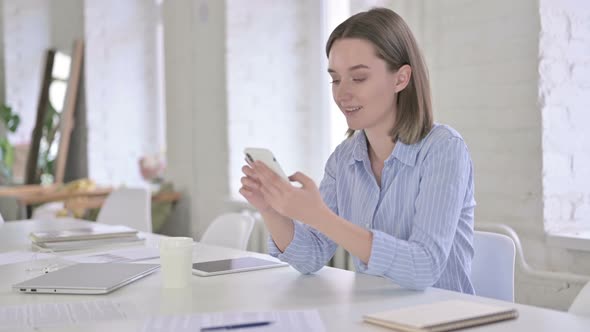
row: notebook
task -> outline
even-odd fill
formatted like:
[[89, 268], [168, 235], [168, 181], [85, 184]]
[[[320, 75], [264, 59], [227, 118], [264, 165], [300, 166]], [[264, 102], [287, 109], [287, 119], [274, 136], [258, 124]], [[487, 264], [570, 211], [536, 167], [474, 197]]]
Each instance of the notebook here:
[[123, 286], [150, 274], [158, 269], [159, 264], [106, 263], [80, 263], [63, 268], [59, 270], [47, 273], [35, 278], [18, 283], [12, 286], [13, 290], [24, 293], [78, 294], [104, 294], [109, 293]]
[[518, 312], [513, 308], [467, 301], [455, 300], [450, 300], [392, 310], [365, 315], [363, 318], [366, 322], [390, 328], [398, 331], [417, 332], [438, 332], [449, 331], [511, 319], [517, 318]]
[[146, 239], [137, 235], [132, 235], [134, 236], [97, 239], [81, 240], [77, 240], [54, 242], [47, 242], [37, 243], [33, 242], [34, 246], [45, 249], [49, 249], [56, 252], [59, 251], [75, 250], [79, 250], [99, 247], [103, 246], [124, 245], [136, 245], [141, 243]]
[[129, 227], [121, 225], [109, 225], [98, 224], [87, 227], [83, 227], [75, 229], [55, 231], [39, 232], [31, 232], [30, 237], [33, 242], [39, 243], [70, 241], [113, 238], [124, 237], [128, 237], [136, 235], [138, 231]]

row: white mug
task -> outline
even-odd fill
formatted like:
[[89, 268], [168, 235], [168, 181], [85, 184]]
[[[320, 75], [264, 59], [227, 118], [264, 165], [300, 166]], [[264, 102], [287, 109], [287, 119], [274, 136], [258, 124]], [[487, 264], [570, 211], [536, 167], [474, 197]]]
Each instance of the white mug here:
[[168, 237], [160, 240], [160, 256], [163, 284], [163, 288], [184, 288], [189, 286], [192, 274], [192, 254], [194, 246], [193, 239], [188, 237]]

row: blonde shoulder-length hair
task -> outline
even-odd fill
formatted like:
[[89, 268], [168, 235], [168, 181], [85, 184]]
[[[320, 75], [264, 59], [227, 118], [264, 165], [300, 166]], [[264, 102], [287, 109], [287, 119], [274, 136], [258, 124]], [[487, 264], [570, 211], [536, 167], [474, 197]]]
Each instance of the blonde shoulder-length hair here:
[[[397, 100], [397, 109], [396, 120], [390, 132], [393, 142], [399, 140], [406, 144], [413, 144], [424, 138], [429, 132], [433, 125], [433, 120], [430, 89], [427, 68], [420, 50], [411, 31], [403, 19], [393, 11], [385, 8], [375, 8], [368, 11], [355, 14], [337, 26], [331, 34], [326, 45], [326, 53], [328, 57], [332, 46], [336, 40], [343, 38], [355, 38], [367, 40], [373, 44], [376, 50], [377, 56], [385, 61], [392, 72], [397, 71], [402, 66], [407, 64], [411, 67], [412, 71], [410, 80], [406, 88], [398, 93]], [[348, 128], [347, 137], [351, 137], [355, 131]]]

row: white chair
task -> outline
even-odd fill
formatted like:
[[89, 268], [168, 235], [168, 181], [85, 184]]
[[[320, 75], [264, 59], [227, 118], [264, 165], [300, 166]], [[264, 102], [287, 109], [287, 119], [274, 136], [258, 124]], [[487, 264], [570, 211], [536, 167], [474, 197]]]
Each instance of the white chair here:
[[96, 221], [99, 223], [114, 225], [125, 225], [143, 232], [152, 232], [151, 207], [151, 194], [147, 189], [141, 188], [120, 188], [115, 190], [108, 195], [101, 208]]
[[590, 282], [588, 282], [582, 289], [578, 294], [571, 305], [569, 309], [569, 313], [586, 316], [590, 316]]
[[0, 224], [3, 224], [5, 222], [0, 212]]
[[33, 210], [32, 214], [31, 219], [38, 220], [45, 220], [56, 219], [59, 212], [65, 208], [63, 202], [51, 202], [45, 203], [40, 205]]
[[219, 216], [212, 221], [202, 236], [200, 242], [203, 243], [242, 250], [246, 250], [251, 233], [255, 223], [254, 217], [245, 214], [235, 213], [227, 213]]
[[515, 245], [511, 238], [507, 236], [495, 233], [475, 231], [473, 240], [474, 250], [475, 251], [472, 263], [471, 282], [472, 280], [476, 295], [486, 297], [513, 302], [514, 300], [514, 280], [515, 258]]

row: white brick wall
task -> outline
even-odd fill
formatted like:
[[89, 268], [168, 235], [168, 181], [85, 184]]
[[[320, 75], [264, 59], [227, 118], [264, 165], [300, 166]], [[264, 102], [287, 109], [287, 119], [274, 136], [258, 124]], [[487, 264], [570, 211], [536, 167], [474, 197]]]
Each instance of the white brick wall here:
[[20, 143], [29, 142], [35, 119], [45, 50], [52, 47], [70, 55], [74, 38], [82, 36], [83, 30], [82, 3], [77, 0], [54, 0], [50, 2], [43, 0], [4, 0], [2, 5], [3, 45], [4, 68], [5, 72], [4, 81], [6, 85], [6, 101], [21, 117], [21, 124], [18, 130], [11, 138], [13, 143]]
[[[426, 55], [432, 75], [435, 120], [452, 125], [463, 135], [470, 149], [475, 166], [477, 207], [476, 212], [476, 221], [507, 223], [518, 230], [527, 230], [520, 235], [531, 234], [531, 230], [542, 229], [541, 156], [541, 122], [537, 102], [538, 9], [536, 0], [516, 1], [472, 2], [467, 5], [461, 1], [425, 2], [425, 33]], [[540, 260], [533, 258], [533, 262], [543, 264]]]
[[227, 65], [229, 154], [230, 166], [230, 192], [233, 197], [240, 198], [238, 191], [240, 185], [241, 167], [244, 163], [243, 148], [249, 146], [270, 148], [288, 174], [300, 171], [319, 177], [323, 170], [323, 165], [319, 166], [312, 157], [314, 134], [311, 129], [318, 112], [326, 112], [318, 104], [317, 93], [321, 83], [328, 84], [328, 74], [317, 77], [322, 57], [320, 35], [311, 31], [310, 26], [319, 26], [318, 5], [316, 0], [294, 1], [255, 0], [251, 1], [227, 0]]
[[[545, 50], [541, 26], [547, 15], [553, 19], [554, 8], [543, 8], [547, 2], [525, 1], [482, 1], [466, 3], [461, 1], [424, 2], [423, 39], [433, 81], [435, 116], [437, 121], [451, 124], [463, 134], [469, 146], [475, 164], [477, 209], [476, 222], [492, 222], [505, 223], [513, 227], [521, 237], [527, 261], [537, 268], [590, 275], [589, 253], [564, 250], [548, 246], [545, 240], [544, 220], [569, 216], [580, 218], [589, 218], [586, 208], [590, 165], [584, 161], [588, 154], [571, 159], [571, 154], [582, 149], [590, 140], [581, 136], [585, 130], [580, 124], [589, 112], [571, 112], [577, 119], [570, 122], [558, 108], [539, 95], [550, 95], [559, 107], [570, 101], [579, 100], [579, 86], [564, 91], [544, 83], [547, 76], [555, 78], [548, 84], [562, 85], [569, 77], [574, 82], [574, 75], [568, 74], [567, 59], [562, 57], [564, 51], [560, 43], [568, 37], [558, 33], [555, 47]], [[517, 274], [517, 301], [566, 310], [577, 289], [565, 290], [557, 283], [535, 281]], [[558, 205], [547, 194], [547, 190], [568, 193]], [[580, 43], [574, 43], [567, 52], [573, 47], [580, 48]], [[562, 143], [558, 148], [550, 147]]]
[[86, 76], [88, 135], [88, 154], [89, 176], [99, 183], [137, 185], [144, 183], [139, 175], [138, 160], [140, 156], [159, 152], [164, 148], [161, 139], [161, 124], [157, 122], [161, 95], [158, 90], [157, 54], [156, 45], [156, 26], [158, 22], [158, 8], [154, 1], [134, 0], [125, 1], [109, 0], [87, 0], [84, 7], [86, 38]]
[[11, 138], [13, 143], [29, 142], [31, 133], [35, 120], [44, 52], [51, 44], [49, 32], [50, 21], [49, 4], [43, 0], [3, 0], [4, 50], [6, 93], [6, 101], [21, 118], [21, 123], [18, 130]]
[[540, 99], [543, 122], [543, 172], [544, 218], [547, 229], [566, 225], [577, 225], [584, 224], [590, 227], [590, 134], [585, 124], [590, 123], [590, 5], [584, 1], [554, 1], [540, 0], [541, 29], [539, 57], [539, 79]]

